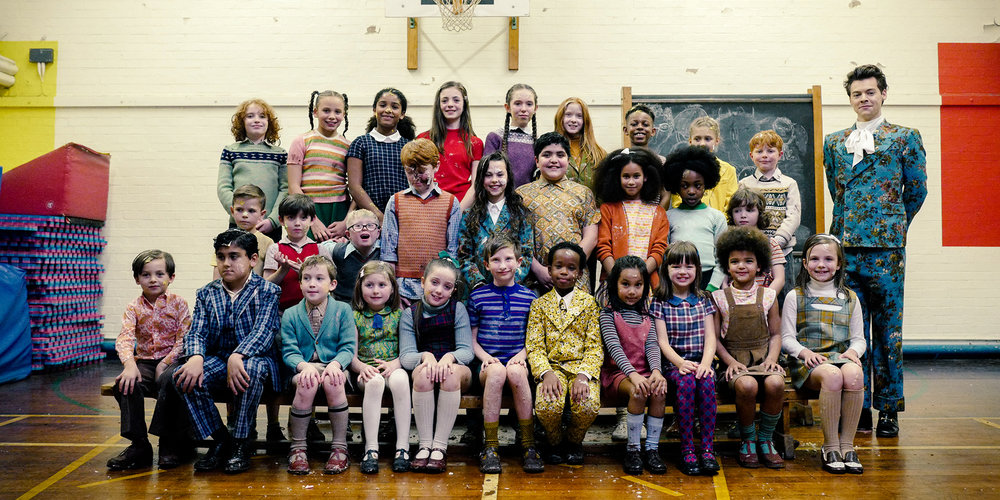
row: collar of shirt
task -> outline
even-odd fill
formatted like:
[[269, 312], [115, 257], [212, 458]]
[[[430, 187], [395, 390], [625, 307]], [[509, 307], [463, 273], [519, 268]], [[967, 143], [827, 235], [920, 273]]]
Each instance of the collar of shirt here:
[[674, 306], [678, 306], [685, 302], [691, 305], [696, 305], [699, 301], [699, 297], [692, 293], [689, 293], [687, 296], [682, 298], [678, 296], [674, 295], [670, 297], [667, 301], [670, 305]]
[[142, 299], [140, 303], [144, 304], [150, 308], [155, 309], [159, 303], [164, 302], [168, 300], [167, 296], [168, 292], [165, 291], [158, 296], [152, 303], [146, 298], [144, 294], [140, 294], [140, 298]]
[[398, 130], [395, 130], [392, 134], [387, 136], [382, 134], [376, 129], [372, 129], [369, 133], [373, 139], [378, 142], [385, 143], [393, 143], [397, 142], [402, 138]]
[[412, 186], [401, 192], [404, 194], [408, 194], [419, 197], [424, 200], [428, 199], [433, 195], [439, 196], [443, 193], [435, 181], [431, 187], [424, 195], [419, 195]]
[[755, 169], [753, 176], [757, 181], [763, 182], [780, 181], [783, 174], [778, 167], [775, 167], [770, 178], [765, 178], [763, 173], [759, 169]]
[[239, 288], [235, 290], [230, 290], [220, 279], [220, 283], [222, 287], [230, 297], [231, 301], [235, 301], [235, 300], [239, 295], [246, 287], [247, 283], [249, 282], [252, 277], [252, 272]]
[[329, 296], [324, 299], [321, 303], [317, 305], [313, 305], [306, 301], [306, 310], [307, 314], [311, 314], [313, 310], [318, 309], [321, 318], [324, 316], [329, 298]]
[[510, 134], [511, 133], [518, 133], [526, 135], [529, 135], [525, 130], [519, 127], [514, 127], [509, 129]]
[[290, 241], [286, 235], [279, 240], [279, 244], [286, 244], [290, 246], [297, 251], [301, 251], [304, 247], [304, 246], [316, 242], [312, 239], [306, 236], [300, 243], [295, 243]]
[[242, 141], [239, 142], [242, 143], [253, 145], [262, 145], [269, 146], [269, 144], [267, 143], [265, 138], [261, 138], [261, 140], [257, 142], [255, 142], [248, 138], [246, 138]]
[[487, 202], [487, 211], [493, 222], [496, 223], [500, 215], [505, 204], [505, 199], [495, 203]]
[[564, 303], [566, 307], [567, 311], [569, 311], [572, 309], [571, 307], [576, 290], [575, 286], [570, 292], [563, 296], [560, 296], [560, 301]]
[[[361, 257], [361, 251], [354, 246], [352, 242], [348, 242], [347, 246], [345, 247], [345, 251], [344, 255], [345, 257], [353, 253], [358, 253]], [[376, 239], [369, 251], [369, 255], [374, 250], [380, 248], [380, 239]]]
[[376, 314], [382, 316], [388, 316], [393, 310], [387, 305], [378, 311], [373, 311], [369, 308], [367, 306], [362, 313], [365, 317], [371, 318], [375, 316]]
[[698, 210], [707, 208], [707, 205], [703, 202], [699, 203], [697, 206], [691, 207], [687, 205], [688, 204], [682, 202], [677, 208], [683, 210]]
[[543, 187], [550, 187], [554, 188], [565, 189], [566, 181], [568, 180], [565, 175], [558, 180], [553, 182], [547, 179], [542, 176], [540, 176], [538, 180], [541, 182]]

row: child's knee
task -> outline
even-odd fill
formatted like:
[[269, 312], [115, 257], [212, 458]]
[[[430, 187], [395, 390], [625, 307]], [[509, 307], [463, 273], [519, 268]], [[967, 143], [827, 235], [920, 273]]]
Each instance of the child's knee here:
[[785, 381], [783, 376], [777, 375], [770, 375], [765, 380], [765, 388], [768, 394], [783, 394], [785, 386]]
[[862, 370], [859, 366], [852, 363], [844, 364], [842, 368], [843, 389], [855, 391], [863, 389], [863, 374]]
[[519, 365], [511, 365], [506, 368], [506, 372], [507, 380], [511, 382], [512, 384], [520, 382], [527, 383], [528, 372], [526, 368]]
[[374, 376], [368, 381], [364, 384], [364, 391], [376, 391], [380, 393], [384, 390], [386, 383], [385, 377], [380, 376]]
[[756, 379], [751, 376], [742, 376], [735, 381], [734, 386], [734, 390], [738, 398], [739, 397], [756, 397], [758, 390], [758, 385]]

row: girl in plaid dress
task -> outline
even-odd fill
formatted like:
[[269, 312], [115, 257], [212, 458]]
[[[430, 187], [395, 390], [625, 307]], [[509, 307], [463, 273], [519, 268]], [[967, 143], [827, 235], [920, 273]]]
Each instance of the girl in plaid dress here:
[[[716, 346], [714, 313], [716, 309], [707, 293], [701, 289], [701, 263], [695, 244], [681, 240], [670, 246], [661, 265], [660, 275], [669, 278], [662, 280], [650, 307], [651, 314], [655, 320], [656, 333], [663, 355], [671, 364], [666, 373], [667, 377], [676, 388], [676, 404], [681, 440], [682, 459], [679, 468], [686, 475], [715, 474], [720, 468], [714, 453], [714, 435], [717, 408], [714, 371], [712, 367]], [[701, 432], [700, 455], [695, 455], [694, 420], [696, 412], [700, 415]]]
[[782, 345], [789, 358], [789, 368], [794, 386], [820, 390], [820, 411], [824, 440], [822, 451], [823, 470], [835, 474], [849, 473], [862, 474], [863, 469], [853, 445], [863, 403], [863, 376], [860, 360], [866, 349], [861, 306], [856, 294], [845, 285], [844, 254], [839, 239], [827, 234], [816, 234], [807, 239], [804, 246], [802, 265], [795, 288], [785, 299], [782, 318]]

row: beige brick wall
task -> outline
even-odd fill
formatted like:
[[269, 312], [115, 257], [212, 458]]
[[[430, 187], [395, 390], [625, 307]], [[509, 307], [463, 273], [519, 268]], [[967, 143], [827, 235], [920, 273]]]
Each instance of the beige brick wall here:
[[505, 19], [477, 18], [474, 31], [457, 34], [443, 31], [437, 19], [424, 19], [420, 28], [420, 70], [405, 69], [405, 20], [384, 18], [384, 1], [172, 1], [168, 2], [13, 0], [5, 2], [2, 30], [6, 40], [55, 40], [60, 43], [55, 143], [78, 142], [112, 154], [104, 308], [106, 337], [114, 337], [123, 305], [138, 293], [129, 271], [130, 260], [140, 250], [156, 246], [174, 254], [179, 268], [173, 290], [193, 302], [195, 289], [209, 280], [210, 238], [225, 226], [225, 215], [215, 196], [216, 167], [221, 147], [231, 141], [227, 123], [237, 102], [256, 95], [276, 106], [283, 126], [283, 145], [308, 128], [305, 106], [310, 90], [332, 88], [350, 94], [351, 139], [362, 132], [375, 90], [392, 85], [406, 92], [419, 130], [428, 128], [432, 96], [442, 81], [461, 80], [469, 88], [477, 131], [481, 137], [503, 122], [502, 97], [512, 82], [528, 82], [540, 93], [539, 129], [550, 131], [555, 104], [573, 94], [590, 102], [599, 140], [608, 150], [620, 144], [619, 88], [628, 84], [637, 93], [684, 94], [800, 93], [815, 84], [823, 85], [825, 132], [850, 126], [854, 118], [841, 87], [842, 76], [857, 63], [879, 62], [889, 75], [890, 91], [885, 112], [889, 120], [921, 129], [927, 150], [930, 196], [909, 232], [906, 339], [955, 340], [1000, 338], [997, 283], [1000, 273], [991, 265], [1000, 255], [997, 248], [945, 248], [941, 246], [940, 146], [936, 43], [941, 42], [994, 42], [1000, 33], [987, 27], [1000, 12], [993, 0], [961, 2], [884, 0], [708, 2], [652, 1], [535, 0], [520, 24], [520, 71], [508, 72]]

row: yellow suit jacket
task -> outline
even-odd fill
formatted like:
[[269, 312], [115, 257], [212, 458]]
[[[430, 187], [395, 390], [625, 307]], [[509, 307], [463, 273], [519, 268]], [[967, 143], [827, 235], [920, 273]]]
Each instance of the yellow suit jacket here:
[[560, 297], [554, 289], [531, 303], [526, 336], [526, 346], [531, 372], [538, 380], [540, 375], [556, 366], [576, 374], [583, 373], [598, 381], [604, 356], [599, 324], [599, 309], [594, 297], [577, 288], [573, 295], [570, 312], [563, 313], [559, 307]]

